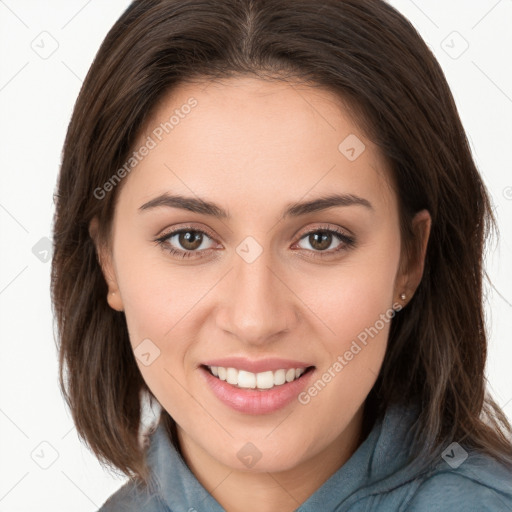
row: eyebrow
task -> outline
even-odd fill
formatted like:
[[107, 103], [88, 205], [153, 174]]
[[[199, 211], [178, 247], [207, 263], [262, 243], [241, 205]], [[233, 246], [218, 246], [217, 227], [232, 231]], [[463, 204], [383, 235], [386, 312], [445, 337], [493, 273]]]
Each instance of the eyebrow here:
[[[139, 206], [139, 211], [145, 211], [164, 206], [165, 207], [177, 208], [222, 219], [230, 219], [231, 215], [224, 209], [215, 203], [196, 197], [188, 197], [180, 195], [172, 195], [165, 193]], [[335, 207], [362, 206], [373, 211], [373, 205], [367, 200], [356, 195], [350, 194], [331, 194], [313, 200], [288, 204], [282, 216], [283, 219], [289, 217], [296, 217], [315, 212]]]

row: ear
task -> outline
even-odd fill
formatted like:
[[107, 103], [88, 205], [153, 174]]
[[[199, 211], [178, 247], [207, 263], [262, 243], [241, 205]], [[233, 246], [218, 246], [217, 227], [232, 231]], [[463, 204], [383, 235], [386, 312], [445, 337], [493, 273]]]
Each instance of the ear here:
[[395, 285], [395, 292], [394, 297], [398, 297], [399, 302], [404, 306], [410, 301], [420, 283], [423, 276], [426, 252], [431, 228], [431, 218], [430, 213], [426, 210], [420, 210], [414, 217], [412, 221], [412, 229], [414, 238], [411, 250], [403, 252]]
[[97, 217], [94, 217], [89, 224], [89, 234], [94, 243], [99, 264], [108, 287], [107, 301], [110, 307], [117, 311], [123, 311], [124, 309], [121, 295], [118, 287], [117, 280], [113, 263], [112, 251], [111, 248], [101, 241], [99, 235], [99, 225]]

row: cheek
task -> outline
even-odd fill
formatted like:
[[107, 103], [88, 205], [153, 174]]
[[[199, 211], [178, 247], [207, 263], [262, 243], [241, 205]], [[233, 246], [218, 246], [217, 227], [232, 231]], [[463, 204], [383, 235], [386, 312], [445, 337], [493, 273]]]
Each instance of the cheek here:
[[386, 348], [390, 323], [395, 314], [392, 309], [392, 290], [393, 280], [388, 276], [371, 276], [369, 272], [358, 274], [354, 270], [348, 280], [341, 276], [331, 280], [329, 293], [316, 297], [316, 310], [320, 312], [322, 323], [328, 328], [320, 339], [327, 356], [324, 361], [323, 371], [329, 370], [331, 377], [333, 372], [342, 376], [336, 379], [339, 385], [346, 378], [350, 378], [350, 385], [343, 389], [362, 390], [367, 389], [367, 385], [378, 373]]
[[331, 295], [322, 302], [322, 320], [334, 332], [322, 337], [322, 347], [325, 355], [322, 359], [322, 364], [317, 370], [317, 377], [299, 397], [299, 403], [304, 406], [311, 421], [315, 423], [315, 418], [323, 418], [323, 436], [334, 437], [339, 434], [340, 425], [346, 425], [349, 418], [353, 417], [361, 406], [371, 390], [378, 376], [386, 351], [390, 325], [395, 314], [391, 308], [392, 291], [391, 293], [392, 280], [387, 277], [377, 280], [367, 274], [359, 275], [352, 280], [339, 279], [332, 283]]
[[337, 267], [321, 271], [310, 277], [305, 275], [297, 280], [301, 284], [297, 292], [318, 316], [330, 333], [327, 337], [331, 349], [339, 350], [366, 328], [373, 326], [381, 315], [391, 311], [394, 300], [394, 289], [400, 250], [399, 239], [390, 235], [361, 248], [349, 256]]
[[[137, 357], [139, 345], [145, 340], [150, 340], [157, 347], [153, 350], [159, 353], [154, 365], [146, 367], [138, 363], [144, 375], [154, 372], [157, 367], [167, 368], [176, 367], [176, 363], [181, 361], [187, 346], [187, 337], [179, 332], [186, 324], [187, 316], [194, 311], [194, 307], [205, 292], [205, 284], [195, 279], [193, 271], [183, 272], [166, 260], [160, 248], [148, 243], [141, 244], [120, 236], [116, 242], [116, 272], [131, 343]], [[172, 339], [172, 350], [167, 350], [166, 346]]]
[[[305, 280], [300, 292], [305, 300], [318, 315], [326, 328], [321, 339], [326, 356], [318, 373], [318, 378], [302, 397], [301, 403], [310, 406], [312, 416], [326, 414], [332, 417], [331, 425], [337, 425], [349, 410], [353, 415], [371, 389], [378, 375], [386, 350], [390, 324], [396, 313], [392, 310], [395, 278], [399, 260], [399, 239], [390, 236], [371, 247], [367, 247], [334, 271], [323, 277], [316, 275], [315, 286]], [[344, 404], [340, 409], [335, 404]]]
[[139, 338], [154, 337], [160, 340], [173, 327], [200, 296], [200, 287], [194, 272], [191, 268], [184, 270], [167, 258], [162, 248], [151, 241], [145, 239], [141, 233], [134, 233], [125, 226], [118, 229], [114, 247], [115, 270], [129, 330], [133, 336], [132, 343], [137, 343]]
[[149, 258], [134, 252], [118, 266], [120, 288], [130, 340], [138, 367], [146, 384], [163, 406], [177, 420], [184, 422], [183, 412], [191, 410], [190, 395], [184, 391], [182, 385], [186, 382], [185, 361], [191, 346], [194, 342], [188, 327], [188, 322], [194, 314], [196, 304], [205, 291], [191, 285], [191, 278], [185, 279], [181, 273], [160, 262], [153, 261]]

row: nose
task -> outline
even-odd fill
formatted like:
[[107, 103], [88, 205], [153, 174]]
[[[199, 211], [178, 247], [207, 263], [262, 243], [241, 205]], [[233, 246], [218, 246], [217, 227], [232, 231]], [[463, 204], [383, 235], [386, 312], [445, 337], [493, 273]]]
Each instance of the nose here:
[[262, 345], [277, 340], [279, 335], [293, 330], [298, 322], [298, 302], [288, 284], [286, 278], [276, 265], [272, 263], [269, 251], [265, 251], [252, 263], [247, 262], [236, 254], [234, 256], [234, 267], [223, 284], [222, 303], [217, 311], [217, 325], [226, 332], [230, 333], [246, 345]]

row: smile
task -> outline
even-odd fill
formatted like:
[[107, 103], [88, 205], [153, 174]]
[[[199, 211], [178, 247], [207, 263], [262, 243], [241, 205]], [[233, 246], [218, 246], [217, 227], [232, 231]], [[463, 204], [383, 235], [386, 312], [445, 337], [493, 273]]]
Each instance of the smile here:
[[[283, 368], [279, 368], [277, 360], [272, 364], [265, 362], [252, 364], [254, 370], [261, 370], [252, 372], [247, 369], [239, 369], [233, 366], [222, 366], [211, 364], [203, 364], [199, 366], [200, 374], [211, 393], [212, 397], [230, 408], [242, 413], [256, 415], [267, 414], [275, 412], [294, 402], [298, 404], [297, 397], [307, 386], [315, 374], [316, 366], [302, 366]], [[267, 368], [261, 372], [263, 363]], [[252, 366], [246, 362], [244, 366]], [[267, 369], [272, 365], [274, 369]]]
[[248, 389], [252, 389], [267, 390], [293, 381], [297, 379], [306, 372], [307, 368], [299, 368], [279, 369], [275, 371], [267, 371], [255, 373], [230, 367], [212, 366], [206, 366], [211, 374], [219, 379], [239, 388]]

